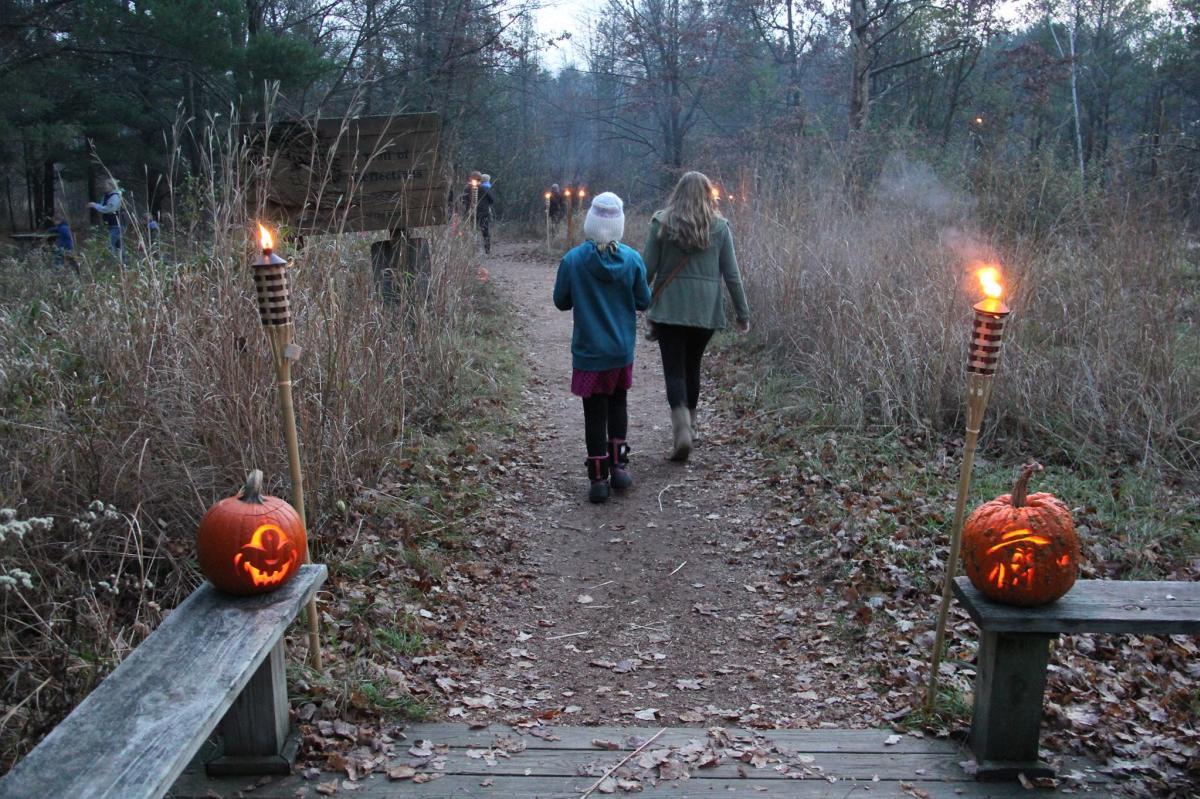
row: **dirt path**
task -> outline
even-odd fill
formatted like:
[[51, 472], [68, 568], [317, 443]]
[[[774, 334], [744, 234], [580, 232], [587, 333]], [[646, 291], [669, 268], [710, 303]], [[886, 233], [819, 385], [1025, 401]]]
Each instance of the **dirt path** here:
[[[702, 393], [699, 442], [687, 466], [667, 462], [670, 428], [657, 347], [639, 339], [634, 384], [629, 396], [632, 491], [598, 506], [587, 503], [581, 402], [569, 393], [571, 316], [556, 310], [550, 300], [556, 266], [528, 244], [500, 246], [488, 262], [491, 278], [517, 308], [531, 376], [523, 397], [529, 449], [527, 466], [515, 470], [503, 493], [510, 499], [490, 523], [516, 542], [501, 589], [480, 610], [484, 657], [462, 686], [463, 696], [447, 717], [512, 721], [536, 716], [565, 723], [737, 723], [767, 726], [807, 726], [824, 721], [849, 726], [874, 721], [849, 710], [856, 696], [875, 698], [862, 674], [843, 674], [839, 657], [819, 654], [829, 620], [808, 628], [808, 611], [767, 565], [784, 539], [764, 522], [770, 495], [761, 454], [737, 442], [730, 421], [712, 415], [712, 385]], [[807, 642], [797, 642], [797, 621], [805, 625]]]

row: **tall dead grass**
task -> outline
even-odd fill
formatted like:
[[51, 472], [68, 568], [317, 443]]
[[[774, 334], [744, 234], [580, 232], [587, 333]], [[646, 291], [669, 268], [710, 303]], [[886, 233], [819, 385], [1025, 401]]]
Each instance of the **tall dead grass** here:
[[1124, 458], [1194, 468], [1200, 461], [1200, 343], [1195, 318], [1200, 269], [1183, 231], [1152, 209], [1134, 207], [1126, 198], [1072, 184], [1064, 176], [1034, 171], [987, 174], [988, 193], [978, 198], [937, 178], [928, 167], [896, 157], [889, 161], [866, 207], [852, 207], [835, 175], [799, 177], [726, 209], [734, 220], [740, 258], [759, 329], [770, 351], [763, 357], [784, 360], [798, 374], [798, 403], [813, 421], [832, 425], [899, 424], [947, 430], [959, 429], [970, 307], [980, 294], [972, 274], [974, 261], [996, 259], [1002, 266], [1013, 311], [988, 419], [994, 432], [1033, 440], [1049, 455], [1081, 460], [1117, 450]]
[[[0, 765], [7, 766], [61, 717], [196, 584], [191, 543], [197, 520], [212, 502], [233, 492], [249, 468], [263, 468], [273, 493], [289, 496], [286, 455], [277, 413], [274, 370], [257, 312], [249, 263], [255, 252], [250, 230], [262, 199], [256, 194], [264, 166], [240, 148], [235, 124], [205, 138], [202, 173], [170, 185], [173, 216], [156, 251], [128, 227], [126, 264], [120, 267], [101, 247], [83, 251], [81, 276], [54, 274], [38, 260], [7, 263], [0, 271], [0, 507], [13, 509], [16, 522], [36, 514], [51, 517], [50, 529], [18, 529], [0, 537], [0, 575], [14, 576], [0, 593]], [[296, 259], [291, 273], [296, 339], [304, 351], [292, 374], [315, 558], [322, 560], [321, 519], [417, 446], [421, 436], [459, 416], [473, 365], [467, 340], [475, 328], [475, 243], [441, 228], [427, 230], [432, 258], [427, 274], [405, 280], [393, 303], [381, 303], [372, 275], [368, 241], [386, 234], [309, 237], [298, 251], [285, 228], [283, 253]]]

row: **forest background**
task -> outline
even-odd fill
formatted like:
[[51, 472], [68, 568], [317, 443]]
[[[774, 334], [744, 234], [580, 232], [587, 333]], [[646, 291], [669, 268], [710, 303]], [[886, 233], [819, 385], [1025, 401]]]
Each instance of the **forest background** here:
[[[1200, 4], [1195, 0], [996, 3], [991, 0], [801, 0], [599, 0], [571, 39], [539, 30], [535, 5], [499, 0], [0, 0], [0, 229], [37, 230], [55, 213], [68, 216], [80, 241], [80, 274], [54, 273], [48, 257], [5, 257], [0, 270], [0, 657], [3, 663], [4, 765], [28, 749], [197, 583], [189, 538], [201, 513], [251, 465], [284, 475], [265, 364], [243, 353], [260, 337], [246, 287], [249, 164], [238, 157], [234, 124], [255, 120], [440, 111], [446, 166], [456, 185], [474, 168], [495, 176], [500, 239], [541, 238], [542, 193], [551, 182], [619, 192], [629, 204], [631, 244], [682, 170], [698, 167], [715, 179], [735, 231], [755, 321], [731, 397], [784, 469], [822, 469], [804, 460], [825, 441], [857, 441], [870, 463], [916, 457], [895, 448], [898, 434], [945, 470], [958, 444], [973, 262], [1000, 262], [1014, 312], [984, 441], [997, 462], [1035, 456], [1049, 466], [1088, 528], [1085, 576], [1193, 579], [1200, 571], [1200, 518], [1195, 501], [1200, 456], [1200, 306]], [[512, 404], [520, 368], [469, 244], [446, 229], [433, 232], [430, 279], [400, 298], [401, 309], [379, 307], [366, 266], [368, 236], [314, 237], [295, 249], [299, 337], [307, 353], [297, 394], [312, 526], [339, 583], [370, 573], [358, 528], [382, 524], [403, 540], [402, 583], [427, 593], [464, 543], [460, 523], [486, 504], [485, 487], [464, 469], [480, 450], [462, 423], [487, 404]], [[407, 707], [425, 701], [356, 670], [380, 644], [343, 629], [343, 693], [365, 704]], [[116, 269], [85, 207], [108, 172], [125, 188], [128, 260]], [[1194, 679], [1165, 694], [1164, 730], [1200, 709]], [[942, 508], [949, 479], [930, 478], [917, 495]], [[162, 221], [162, 241], [153, 249], [139, 223], [150, 212]], [[401, 649], [423, 652], [421, 620], [413, 619]], [[930, 521], [927, 547], [944, 547], [944, 525]], [[1000, 490], [1010, 479], [998, 470], [980, 483]], [[903, 566], [924, 582], [928, 562]]]

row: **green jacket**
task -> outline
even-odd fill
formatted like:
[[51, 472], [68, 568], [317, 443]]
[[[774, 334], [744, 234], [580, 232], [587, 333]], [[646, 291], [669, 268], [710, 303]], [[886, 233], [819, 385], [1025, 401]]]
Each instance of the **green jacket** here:
[[[654, 301], [647, 314], [650, 320], [659, 323], [721, 330], [726, 324], [721, 284], [722, 278], [732, 298], [737, 319], [749, 321], [750, 315], [735, 255], [732, 233], [726, 220], [719, 218], [713, 220], [709, 248], [691, 254], [687, 264]], [[667, 280], [685, 254], [674, 241], [659, 237], [660, 223], [659, 214], [655, 214], [651, 222], [649, 234], [642, 255], [647, 268], [647, 280], [656, 292], [658, 282]]]

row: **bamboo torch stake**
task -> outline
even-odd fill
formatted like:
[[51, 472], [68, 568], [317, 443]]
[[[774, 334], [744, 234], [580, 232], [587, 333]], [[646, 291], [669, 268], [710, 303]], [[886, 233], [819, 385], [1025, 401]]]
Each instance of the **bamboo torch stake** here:
[[569, 187], [564, 190], [564, 194], [566, 206], [567, 226], [567, 249], [573, 248], [574, 243], [574, 221], [573, 216], [572, 191]]
[[924, 706], [926, 712], [932, 711], [936, 696], [938, 676], [957, 566], [961, 550], [962, 531], [977, 442], [992, 390], [994, 377], [999, 360], [1004, 326], [1010, 311], [1000, 299], [1002, 292], [996, 268], [988, 267], [980, 271], [979, 277], [988, 298], [972, 306], [975, 313], [969, 358], [967, 388], [967, 418], [964, 449], [942, 594], [937, 621], [929, 681]]
[[[270, 344], [275, 365], [283, 428], [288, 452], [290, 473], [293, 489], [293, 504], [308, 534], [304, 502], [303, 478], [292, 394], [291, 363], [300, 355], [300, 347], [294, 343], [294, 326], [290, 312], [290, 292], [287, 275], [288, 262], [273, 252], [273, 241], [269, 231], [259, 224], [262, 249], [261, 257], [252, 264], [260, 317]], [[322, 670], [319, 620], [315, 597], [309, 601], [307, 608], [310, 666], [315, 670]], [[311, 546], [306, 548], [306, 562], [311, 561]]]
[[551, 253], [550, 212], [551, 192], [548, 191], [544, 193], [544, 201], [545, 207], [544, 211], [545, 217], [545, 229], [547, 254]]
[[[577, 187], [576, 196], [576, 208], [586, 214], [586, 211], [583, 211], [587, 190], [583, 187]], [[574, 246], [575, 242], [573, 237], [570, 245]]]

